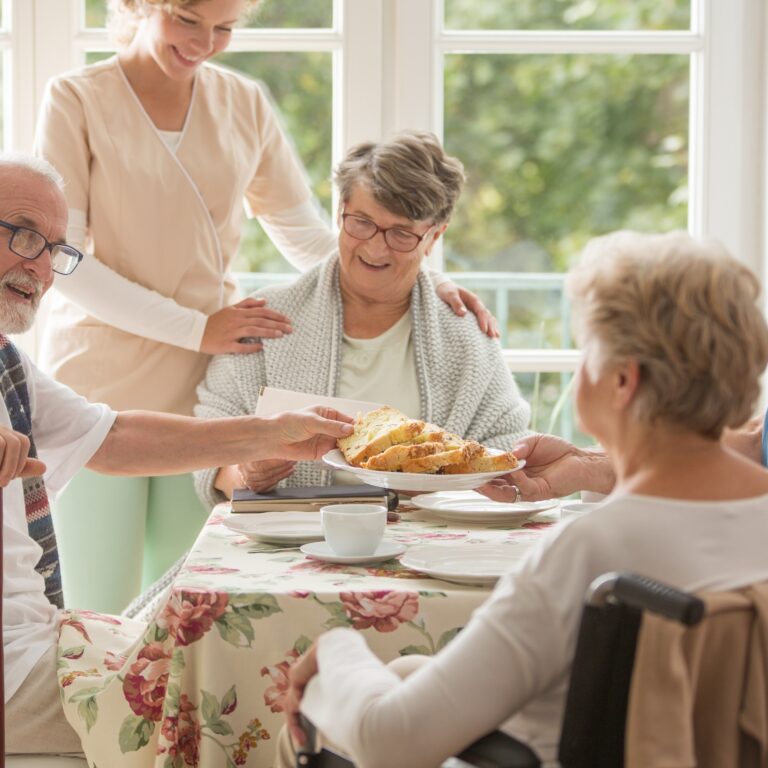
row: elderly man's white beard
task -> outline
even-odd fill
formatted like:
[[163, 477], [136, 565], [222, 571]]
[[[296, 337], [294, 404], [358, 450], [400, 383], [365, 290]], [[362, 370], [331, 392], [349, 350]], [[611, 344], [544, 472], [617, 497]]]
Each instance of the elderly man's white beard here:
[[[22, 267], [17, 267], [6, 273], [0, 280], [0, 332], [13, 334], [22, 333], [30, 329], [33, 324], [43, 291], [43, 287], [41, 282], [27, 273]], [[8, 288], [9, 284], [33, 294], [29, 304], [24, 304], [17, 302], [9, 295], [12, 289]]]

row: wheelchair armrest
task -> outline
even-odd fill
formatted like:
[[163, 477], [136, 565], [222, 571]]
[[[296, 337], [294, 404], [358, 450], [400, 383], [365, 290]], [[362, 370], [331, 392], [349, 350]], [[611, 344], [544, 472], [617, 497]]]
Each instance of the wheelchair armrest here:
[[541, 763], [538, 757], [527, 745], [500, 731], [494, 731], [479, 739], [472, 744], [455, 757], [450, 759], [443, 764], [443, 768], [461, 768], [466, 765], [475, 768], [539, 768]]

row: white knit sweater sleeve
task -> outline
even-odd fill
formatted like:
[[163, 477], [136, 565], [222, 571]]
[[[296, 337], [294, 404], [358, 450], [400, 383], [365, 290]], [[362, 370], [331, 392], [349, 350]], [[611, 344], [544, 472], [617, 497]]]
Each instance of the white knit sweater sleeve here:
[[[257, 392], [260, 384], [265, 382], [263, 358], [260, 352], [242, 356], [228, 355], [215, 355], [210, 362], [204, 379], [197, 388], [198, 403], [193, 410], [196, 417], [206, 419], [235, 417], [252, 414], [256, 403], [248, 400], [239, 385], [238, 365], [246, 365], [253, 378], [253, 387]], [[220, 467], [215, 467], [194, 472], [195, 488], [203, 503], [211, 507], [226, 500], [225, 496], [213, 486]]]
[[[96, 319], [122, 330], [146, 338], [195, 351], [199, 350], [208, 318], [205, 314], [192, 308], [182, 306], [173, 300], [126, 278], [110, 268], [92, 254], [87, 254], [76, 270], [72, 275], [56, 277], [55, 288], [67, 298], [80, 306]], [[67, 241], [80, 251], [84, 251], [86, 236], [86, 214], [82, 211], [70, 208]]]
[[[492, 373], [488, 379], [486, 388], [480, 397], [479, 406], [472, 419], [468, 433], [488, 447], [510, 450], [520, 439], [529, 433], [531, 410], [529, 403], [523, 398], [516, 382], [499, 350], [487, 356], [485, 363], [491, 367]], [[488, 346], [497, 345], [496, 341], [482, 339]]]

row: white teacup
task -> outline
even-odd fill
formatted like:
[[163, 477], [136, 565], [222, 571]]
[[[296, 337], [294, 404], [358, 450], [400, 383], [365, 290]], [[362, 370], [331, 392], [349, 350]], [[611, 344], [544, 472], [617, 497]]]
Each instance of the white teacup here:
[[321, 508], [321, 525], [326, 542], [335, 554], [342, 556], [364, 556], [374, 554], [383, 537], [387, 518], [387, 510], [384, 506], [372, 504], [350, 504], [329, 505]]

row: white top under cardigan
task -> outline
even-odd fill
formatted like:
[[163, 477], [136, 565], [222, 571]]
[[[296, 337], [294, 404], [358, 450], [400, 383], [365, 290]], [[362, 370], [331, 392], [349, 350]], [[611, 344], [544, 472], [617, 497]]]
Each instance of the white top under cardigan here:
[[511, 572], [501, 579], [488, 601], [476, 611], [468, 625], [435, 658], [403, 682], [383, 666], [366, 645], [363, 633], [347, 629], [335, 629], [318, 639], [319, 673], [307, 688], [301, 708], [332, 742], [352, 755], [358, 768], [386, 767], [431, 768], [497, 726], [533, 746], [547, 765], [554, 765], [569, 674], [585, 592], [594, 578], [609, 571], [633, 571], [691, 591], [725, 590], [768, 579], [768, 559], [764, 548], [768, 533], [768, 496], [734, 501], [694, 502], [639, 496], [608, 499], [599, 509], [556, 528]]
[[[10, 699], [45, 652], [56, 643], [58, 612], [44, 595], [44, 579], [35, 569], [43, 550], [29, 535], [21, 480], [15, 479], [3, 491], [3, 635], [5, 667], [5, 702]], [[55, 382], [37, 369], [23, 352], [19, 350], [26, 378], [32, 414], [32, 431], [39, 457], [48, 467], [44, 477], [49, 500], [63, 490], [69, 481], [90, 459], [105, 439], [117, 415], [103, 404], [91, 404], [68, 388]], [[4, 401], [0, 397], [0, 424], [10, 428], [11, 424]]]

